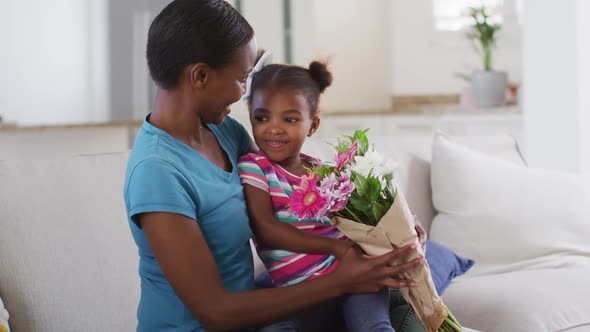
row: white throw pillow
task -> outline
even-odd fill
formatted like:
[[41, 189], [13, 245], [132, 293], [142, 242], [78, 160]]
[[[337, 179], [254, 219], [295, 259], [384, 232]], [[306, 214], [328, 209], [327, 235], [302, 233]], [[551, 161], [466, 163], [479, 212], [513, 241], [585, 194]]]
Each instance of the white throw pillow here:
[[481, 153], [453, 143], [441, 135], [436, 135], [434, 140], [431, 175], [433, 203], [439, 213], [433, 221], [430, 233], [431, 239], [452, 249], [461, 255], [474, 259], [477, 263], [468, 275], [473, 276], [520, 270], [551, 268], [590, 266], [590, 225], [587, 183], [583, 177], [579, 175], [547, 170], [533, 169], [489, 157]]
[[2, 300], [0, 297], [0, 332], [9, 332], [10, 330], [8, 323], [9, 316], [8, 312], [4, 307], [4, 305]]
[[526, 163], [521, 153], [517, 140], [512, 135], [499, 133], [497, 134], [480, 135], [458, 136], [453, 136], [441, 131], [437, 131], [434, 136], [435, 141], [439, 136], [445, 138], [455, 145], [463, 146], [473, 150], [481, 152], [489, 156], [516, 164], [526, 166]]

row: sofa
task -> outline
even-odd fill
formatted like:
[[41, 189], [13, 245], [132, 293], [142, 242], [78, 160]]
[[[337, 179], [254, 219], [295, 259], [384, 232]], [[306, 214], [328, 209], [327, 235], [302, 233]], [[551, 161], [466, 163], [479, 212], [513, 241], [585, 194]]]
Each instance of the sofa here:
[[[590, 275], [590, 221], [587, 214], [587, 194], [579, 183], [580, 175], [528, 169], [513, 138], [505, 136], [454, 138], [438, 134], [427, 138], [382, 136], [372, 137], [378, 150], [398, 161], [397, 181], [412, 209], [429, 232], [430, 239], [446, 246], [461, 255], [476, 260], [475, 266], [465, 274], [454, 279], [443, 295], [443, 299], [464, 326], [487, 332], [590, 331], [590, 287], [587, 280]], [[133, 331], [136, 325], [136, 307], [139, 299], [138, 254], [129, 231], [121, 192], [128, 151], [37, 159], [0, 159], [0, 320], [5, 309], [11, 330], [17, 332], [42, 331]], [[329, 159], [332, 153], [324, 138], [308, 141], [304, 152]], [[546, 220], [562, 223], [563, 231]], [[263, 270], [257, 259], [257, 274]], [[556, 198], [546, 199], [545, 194]]]

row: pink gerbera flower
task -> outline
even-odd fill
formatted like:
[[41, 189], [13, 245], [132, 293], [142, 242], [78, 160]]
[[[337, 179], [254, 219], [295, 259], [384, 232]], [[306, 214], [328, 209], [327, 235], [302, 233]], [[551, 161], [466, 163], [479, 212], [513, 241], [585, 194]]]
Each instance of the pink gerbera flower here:
[[301, 181], [300, 185], [295, 187], [291, 197], [290, 206], [292, 211], [299, 218], [316, 218], [323, 217], [317, 214], [324, 208], [326, 201], [317, 187], [317, 175], [312, 173], [301, 177]]
[[355, 140], [353, 144], [351, 146], [348, 152], [338, 154], [336, 162], [336, 170], [340, 170], [344, 165], [349, 164], [353, 161], [355, 156], [356, 156], [358, 148], [358, 140]]

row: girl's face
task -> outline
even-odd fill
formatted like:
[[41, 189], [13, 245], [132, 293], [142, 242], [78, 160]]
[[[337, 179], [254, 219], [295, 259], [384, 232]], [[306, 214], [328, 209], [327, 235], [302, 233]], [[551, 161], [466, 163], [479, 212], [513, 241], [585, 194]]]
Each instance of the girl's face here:
[[304, 95], [295, 90], [286, 88], [280, 89], [270, 87], [268, 88], [254, 91], [251, 107], [250, 117], [254, 138], [259, 148], [267, 155], [269, 159], [284, 166], [292, 166], [299, 161], [299, 154], [306, 137], [311, 136], [318, 128], [320, 121], [318, 116], [312, 117], [309, 103]]
[[236, 51], [232, 62], [225, 66], [219, 69], [215, 69], [211, 68], [207, 74], [207, 83], [204, 87], [206, 92], [204, 100], [204, 112], [202, 112], [205, 123], [221, 124], [225, 118], [230, 112], [230, 105], [238, 101], [246, 91], [246, 79], [254, 64], [256, 57], [256, 43], [253, 38], [248, 44]]

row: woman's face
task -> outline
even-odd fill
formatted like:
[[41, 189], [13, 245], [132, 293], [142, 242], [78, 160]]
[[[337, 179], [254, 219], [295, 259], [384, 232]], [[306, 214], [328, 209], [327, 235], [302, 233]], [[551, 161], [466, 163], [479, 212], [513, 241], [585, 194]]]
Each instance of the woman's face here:
[[306, 138], [315, 132], [319, 125], [319, 117], [312, 117], [309, 102], [303, 94], [295, 90], [286, 88], [280, 89], [266, 88], [254, 92], [252, 101], [250, 118], [254, 137], [257, 145], [267, 156], [271, 160], [285, 166], [298, 159], [301, 148]]
[[256, 43], [253, 38], [248, 44], [235, 51], [232, 61], [222, 68], [210, 70], [208, 79], [208, 83], [205, 88], [207, 92], [204, 102], [205, 108], [203, 115], [205, 123], [221, 124], [226, 116], [230, 113], [230, 105], [238, 101], [246, 91], [246, 82], [248, 75], [253, 68], [256, 57]]

